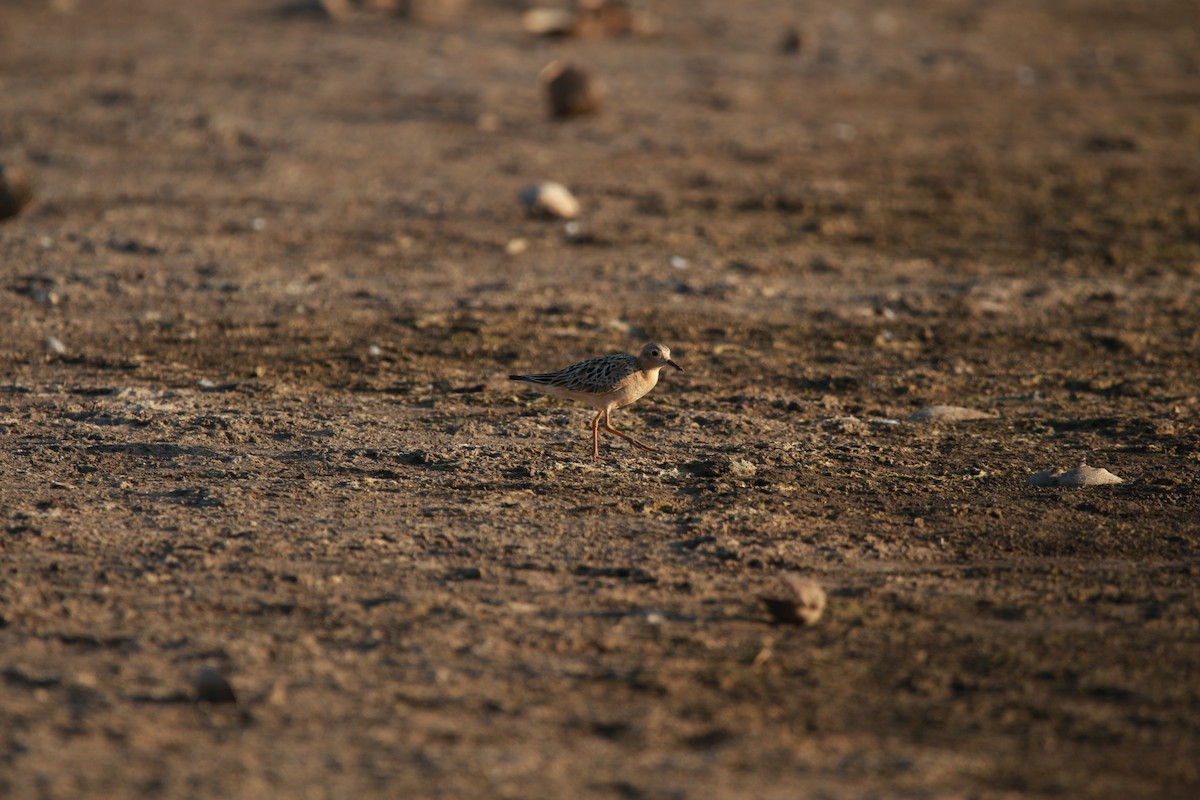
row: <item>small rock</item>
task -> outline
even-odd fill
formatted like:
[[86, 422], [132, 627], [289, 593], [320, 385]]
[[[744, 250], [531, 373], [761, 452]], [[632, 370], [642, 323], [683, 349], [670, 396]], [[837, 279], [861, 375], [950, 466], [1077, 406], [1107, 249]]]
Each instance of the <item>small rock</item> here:
[[822, 615], [827, 603], [826, 593], [818, 583], [794, 573], [785, 573], [780, 577], [791, 594], [789, 598], [761, 597], [762, 601], [775, 622], [805, 626], [814, 625]]
[[520, 192], [519, 199], [528, 214], [532, 216], [553, 217], [568, 219], [576, 217], [581, 212], [581, 205], [571, 192], [559, 183], [546, 181], [528, 186]]
[[446, 579], [450, 581], [466, 581], [481, 580], [483, 576], [482, 570], [478, 567], [458, 567], [450, 570], [446, 575]]
[[707, 478], [730, 477], [741, 479], [752, 478], [757, 472], [757, 466], [751, 461], [730, 456], [722, 456], [711, 460], [697, 460], [682, 465], [682, 469], [690, 475]]
[[861, 436], [869, 433], [869, 428], [867, 423], [855, 416], [851, 415], [844, 415], [831, 418], [828, 421], [829, 426], [838, 433], [849, 436]]
[[602, 107], [604, 90], [601, 85], [583, 70], [556, 60], [544, 67], [539, 76], [545, 84], [550, 113], [553, 118], [564, 119], [596, 113]]
[[652, 27], [647, 18], [636, 16], [622, 0], [588, 0], [580, 3], [575, 15], [574, 30], [575, 35], [586, 37], [593, 36], [597, 37], [610, 36], [629, 35], [640, 32], [647, 32], [647, 28]]
[[790, 25], [784, 32], [779, 44], [779, 51], [784, 54], [797, 54], [801, 52], [804, 45], [803, 35], [799, 28]]
[[602, 37], [628, 35], [654, 36], [661, 30], [661, 23], [657, 17], [631, 10], [623, 0], [580, 0], [574, 10], [551, 8], [535, 8], [527, 10], [522, 16], [522, 27], [528, 34], [552, 37]]
[[1084, 146], [1086, 150], [1094, 152], [1136, 152], [1138, 148], [1137, 141], [1129, 137], [1117, 135], [1096, 134], [1086, 139]]
[[1090, 467], [1082, 461], [1071, 469], [1065, 470], [1061, 468], [1045, 469], [1024, 479], [1028, 486], [1108, 486], [1112, 483], [1123, 483], [1123, 480], [1102, 467]]
[[205, 666], [194, 676], [193, 685], [197, 702], [222, 703], [236, 703], [237, 699], [231, 683], [219, 672], [214, 668]]
[[934, 405], [922, 409], [909, 416], [909, 421], [916, 422], [954, 422], [997, 418], [997, 415], [968, 408], [948, 405]]
[[52, 335], [46, 338], [44, 343], [47, 350], [54, 355], [66, 355], [67, 349], [61, 340]]
[[0, 163], [0, 220], [16, 217], [30, 201], [33, 195], [31, 182], [27, 174], [22, 169], [6, 167]]
[[567, 241], [572, 244], [586, 244], [593, 243], [597, 240], [595, 234], [588, 230], [576, 220], [570, 220], [564, 226], [563, 231]]
[[468, 5], [468, 0], [372, 0], [376, 3], [386, 3], [397, 7], [396, 14], [421, 23], [439, 25], [449, 23], [462, 16]]
[[573, 34], [575, 15], [571, 10], [554, 8], [533, 8], [524, 12], [522, 16], [522, 28], [531, 35], [552, 36], [568, 36]]
[[801, 23], [790, 26], [784, 30], [778, 42], [778, 50], [781, 54], [795, 58], [803, 64], [810, 64], [817, 60], [821, 47], [817, 27], [808, 23]]
[[1080, 462], [1077, 466], [1069, 470], [1059, 468], [1048, 469], [1035, 473], [1025, 480], [1026, 485], [1043, 486], [1058, 486], [1079, 487], [1107, 485], [1120, 483], [1124, 480], [1104, 468], [1095, 468]]
[[1122, 479], [1104, 468], [1095, 468], [1082, 463], [1059, 476], [1058, 483], [1063, 486], [1085, 486], [1106, 485], [1122, 483]]
[[1025, 482], [1027, 485], [1040, 486], [1057, 486], [1060, 478], [1064, 471], [1062, 468], [1053, 468], [1040, 471], [1028, 477]]
[[730, 459], [728, 466], [729, 474], [738, 478], [746, 478], [753, 477], [757, 471], [757, 467], [750, 461], [742, 459]]
[[266, 697], [266, 702], [275, 706], [283, 706], [287, 704], [288, 698], [287, 685], [282, 682], [276, 682], [271, 688]]
[[295, 18], [300, 17], [327, 20], [345, 20], [351, 15], [352, 9], [349, 0], [290, 0], [277, 8], [276, 13], [282, 17]]
[[518, 237], [507, 242], [505, 246], [505, 251], [506, 255], [513, 256], [520, 255], [528, 250], [529, 244], [527, 239]]

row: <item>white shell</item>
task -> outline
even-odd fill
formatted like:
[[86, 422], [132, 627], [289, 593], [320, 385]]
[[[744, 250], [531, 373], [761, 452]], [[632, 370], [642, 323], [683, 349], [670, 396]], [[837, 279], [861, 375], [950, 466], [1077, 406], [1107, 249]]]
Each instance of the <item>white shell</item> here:
[[520, 192], [519, 199], [528, 214], [535, 216], [557, 217], [567, 219], [576, 218], [582, 209], [578, 200], [561, 184], [549, 180], [528, 186]]

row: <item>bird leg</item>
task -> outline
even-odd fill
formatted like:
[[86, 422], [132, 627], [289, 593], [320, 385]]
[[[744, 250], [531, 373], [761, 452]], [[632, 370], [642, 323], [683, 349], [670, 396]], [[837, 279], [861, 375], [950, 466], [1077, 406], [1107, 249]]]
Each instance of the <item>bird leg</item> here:
[[593, 422], [593, 462], [599, 461], [598, 450], [598, 446], [599, 424], [601, 417], [605, 412], [601, 411], [597, 413], [597, 414]]
[[[646, 451], [657, 454], [661, 454], [661, 452], [638, 441], [632, 437], [619, 431], [612, 427], [609, 417], [609, 411], [606, 409], [602, 412], [605, 419], [605, 430], [627, 440], [635, 446]], [[600, 419], [598, 414], [597, 421]]]

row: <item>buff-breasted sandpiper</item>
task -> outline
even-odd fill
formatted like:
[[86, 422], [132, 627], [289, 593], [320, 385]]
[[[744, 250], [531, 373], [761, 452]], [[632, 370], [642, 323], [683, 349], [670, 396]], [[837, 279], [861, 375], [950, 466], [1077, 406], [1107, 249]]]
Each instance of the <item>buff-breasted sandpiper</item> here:
[[511, 380], [528, 383], [551, 395], [584, 402], [599, 410], [592, 424], [593, 461], [599, 460], [599, 424], [603, 416], [605, 430], [627, 440], [636, 447], [654, 453], [658, 451], [613, 428], [609, 416], [612, 410], [632, 403], [651, 391], [657, 383], [661, 369], [669, 365], [682, 372], [682, 368], [672, 358], [668, 347], [652, 342], [645, 345], [638, 356], [623, 353], [589, 359], [553, 372], [510, 376]]

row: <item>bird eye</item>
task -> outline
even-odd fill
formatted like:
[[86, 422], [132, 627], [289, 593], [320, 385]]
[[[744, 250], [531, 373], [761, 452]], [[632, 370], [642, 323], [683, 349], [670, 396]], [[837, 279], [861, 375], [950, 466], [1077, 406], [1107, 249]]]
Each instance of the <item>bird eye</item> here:
[[652, 356], [655, 357], [659, 357], [661, 356], [661, 352], [657, 350], [653, 350], [655, 351], [652, 351]]

